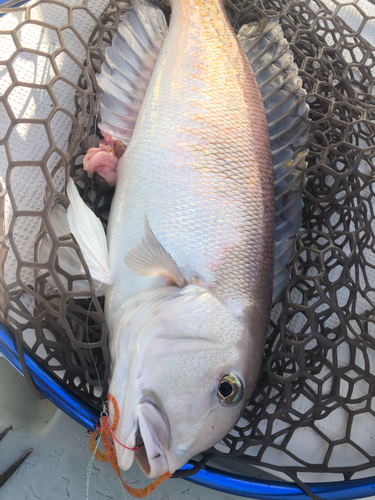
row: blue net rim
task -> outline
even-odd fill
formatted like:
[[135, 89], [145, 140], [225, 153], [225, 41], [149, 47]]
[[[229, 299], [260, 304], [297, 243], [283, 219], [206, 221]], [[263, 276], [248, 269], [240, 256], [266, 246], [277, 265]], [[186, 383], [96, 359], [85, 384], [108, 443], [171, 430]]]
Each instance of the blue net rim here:
[[[254, 499], [273, 500], [284, 498], [299, 500], [308, 500], [308, 496], [295, 484], [287, 482], [255, 479], [221, 471], [213, 467], [206, 466], [194, 475], [183, 479], [202, 486], [226, 493]], [[99, 412], [82, 400], [34, 359], [29, 352], [21, 347], [29, 374], [38, 390], [53, 403], [77, 422], [89, 430], [93, 430], [95, 424], [99, 422]], [[346, 481], [318, 483], [308, 483], [307, 485], [314, 494], [321, 496], [327, 500], [353, 500], [370, 496], [375, 493], [375, 477]], [[22, 368], [18, 353], [15, 339], [9, 328], [4, 323], [0, 322], [0, 354], [8, 360], [19, 373], [23, 374]], [[193, 468], [194, 462], [190, 461], [181, 470], [188, 470]]]

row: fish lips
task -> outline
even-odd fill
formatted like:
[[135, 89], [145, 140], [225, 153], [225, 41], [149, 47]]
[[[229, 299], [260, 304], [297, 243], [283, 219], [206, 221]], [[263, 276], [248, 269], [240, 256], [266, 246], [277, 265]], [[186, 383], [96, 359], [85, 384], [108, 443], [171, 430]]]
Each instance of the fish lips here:
[[171, 444], [171, 435], [168, 423], [159, 406], [155, 403], [146, 399], [140, 402], [134, 409], [134, 417], [136, 424], [127, 439], [125, 445], [129, 448], [133, 448], [141, 443], [140, 448], [136, 451], [129, 450], [119, 446], [117, 446], [119, 466], [124, 470], [129, 469], [135, 458], [146, 477], [153, 478], [161, 475], [169, 471], [167, 455]]

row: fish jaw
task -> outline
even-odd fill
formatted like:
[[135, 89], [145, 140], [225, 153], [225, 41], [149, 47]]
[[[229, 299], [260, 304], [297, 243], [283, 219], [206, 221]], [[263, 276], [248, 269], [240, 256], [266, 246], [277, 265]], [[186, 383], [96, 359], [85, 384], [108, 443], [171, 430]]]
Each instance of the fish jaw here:
[[138, 422], [139, 433], [143, 444], [136, 453], [135, 457], [141, 469], [147, 477], [156, 477], [170, 470], [168, 462], [168, 454], [171, 444], [171, 434], [168, 422], [157, 405], [149, 400], [137, 406], [135, 410], [135, 414]]
[[132, 465], [135, 458], [146, 477], [153, 478], [170, 470], [168, 463], [167, 454], [170, 448], [171, 436], [169, 426], [164, 416], [157, 406], [153, 402], [145, 400], [136, 405], [133, 414], [134, 426], [127, 439], [124, 447], [119, 443], [115, 442], [118, 463], [121, 469], [128, 470]]
[[175, 464], [175, 467], [169, 465], [168, 455], [171, 445], [171, 435], [169, 425], [158, 405], [149, 399], [146, 399], [137, 404], [134, 410], [134, 420], [135, 424], [126, 441], [126, 448], [120, 444], [115, 442], [118, 463], [121, 469], [128, 470], [131, 466], [135, 459], [146, 477], [151, 478], [157, 477], [169, 471], [173, 472], [180, 466]]
[[132, 465], [135, 458], [146, 477], [153, 478], [161, 475], [171, 470], [168, 461], [168, 455], [171, 445], [171, 434], [169, 425], [166, 417], [160, 407], [159, 404], [149, 398], [143, 398], [134, 408], [131, 420], [133, 427], [125, 440], [126, 428], [120, 420], [120, 426], [117, 432], [115, 431], [116, 439], [114, 443], [116, 448], [117, 460], [120, 468], [127, 471]]

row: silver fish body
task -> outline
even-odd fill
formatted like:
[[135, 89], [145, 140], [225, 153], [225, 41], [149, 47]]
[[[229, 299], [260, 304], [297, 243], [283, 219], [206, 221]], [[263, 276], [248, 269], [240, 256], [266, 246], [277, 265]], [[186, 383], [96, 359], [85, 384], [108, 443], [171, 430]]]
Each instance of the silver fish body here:
[[[108, 230], [109, 263], [115, 279], [106, 294], [106, 313], [111, 335], [110, 345], [113, 369], [110, 390], [120, 404], [119, 439], [129, 447], [134, 446], [139, 432], [145, 444], [143, 451], [133, 452], [117, 446], [119, 465], [127, 470], [135, 456], [146, 474], [152, 477], [167, 471], [173, 472], [195, 454], [215, 444], [233, 427], [252, 391], [258, 375], [271, 303], [274, 253], [274, 185], [268, 125], [260, 93], [248, 60], [226, 17], [220, 0], [174, 0], [170, 26], [157, 60], [141, 107], [130, 143], [118, 166], [118, 180], [110, 214]], [[171, 285], [164, 276], [138, 276], [126, 265], [125, 256], [143, 239], [145, 215], [156, 238], [175, 261], [187, 283], [181, 288]], [[223, 407], [218, 398], [218, 384], [227, 373], [235, 373], [244, 385], [241, 404]]]

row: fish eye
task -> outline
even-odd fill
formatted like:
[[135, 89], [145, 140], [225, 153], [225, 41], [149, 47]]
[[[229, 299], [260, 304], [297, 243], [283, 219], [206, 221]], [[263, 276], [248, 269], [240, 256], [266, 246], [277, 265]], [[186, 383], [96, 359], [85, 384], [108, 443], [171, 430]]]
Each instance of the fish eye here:
[[217, 392], [220, 403], [225, 406], [231, 406], [237, 404], [241, 400], [243, 393], [243, 386], [242, 382], [238, 376], [232, 373], [224, 376], [219, 383]]

